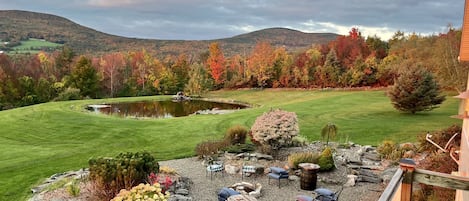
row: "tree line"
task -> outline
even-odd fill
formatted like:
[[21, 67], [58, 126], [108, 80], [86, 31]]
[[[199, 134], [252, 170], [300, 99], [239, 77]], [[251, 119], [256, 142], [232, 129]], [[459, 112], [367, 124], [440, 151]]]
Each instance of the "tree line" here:
[[384, 41], [376, 36], [363, 37], [357, 28], [353, 28], [346, 36], [341, 36], [327, 44], [313, 46], [301, 52], [290, 52], [284, 47], [275, 47], [266, 41], [257, 42], [251, 52], [225, 57], [221, 43], [211, 43], [205, 53], [195, 56], [183, 54], [159, 58], [157, 53], [150, 50], [127, 52], [112, 52], [102, 55], [77, 55], [69, 48], [65, 46], [59, 51], [48, 53], [42, 52], [35, 55], [0, 55], [0, 110], [57, 100], [68, 100], [88, 97], [92, 98], [174, 94], [181, 90], [198, 97], [209, 90], [245, 88], [306, 88], [385, 87], [393, 84], [395, 79], [402, 73], [411, 68], [423, 68], [434, 74], [438, 82], [444, 89], [462, 91], [465, 87], [468, 65], [457, 61], [461, 35], [460, 31], [449, 26], [447, 32], [436, 35], [422, 36], [414, 33], [406, 34], [398, 30], [389, 41]]

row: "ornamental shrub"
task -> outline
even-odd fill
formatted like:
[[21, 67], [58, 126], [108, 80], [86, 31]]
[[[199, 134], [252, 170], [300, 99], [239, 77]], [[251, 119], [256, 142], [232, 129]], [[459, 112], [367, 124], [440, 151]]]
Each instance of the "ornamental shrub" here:
[[89, 160], [90, 178], [97, 190], [97, 195], [108, 200], [118, 193], [122, 189], [129, 189], [139, 183], [145, 182], [148, 175], [152, 172], [158, 173], [159, 169], [159, 164], [151, 154], [147, 152], [140, 152], [132, 153], [121, 153], [114, 158], [101, 157], [99, 158]]
[[261, 145], [267, 145], [273, 150], [277, 150], [282, 147], [290, 146], [292, 142], [292, 138], [299, 134], [299, 128], [297, 116], [294, 112], [289, 112], [278, 109], [276, 110], [272, 110], [258, 117], [255, 121], [251, 129], [251, 132], [253, 140]]
[[326, 147], [321, 154], [321, 155], [318, 160], [318, 164], [320, 167], [320, 171], [329, 171], [335, 168], [335, 166], [333, 158], [332, 151], [330, 147]]
[[393, 156], [397, 149], [398, 148], [395, 142], [390, 140], [385, 140], [377, 147], [377, 151], [381, 158], [387, 159], [389, 160], [393, 160], [394, 157]]
[[235, 144], [237, 145], [233, 145], [223, 148], [222, 151], [225, 151], [229, 153], [240, 153], [253, 152], [255, 149], [255, 145], [251, 144]]
[[203, 158], [207, 156], [211, 156], [216, 154], [221, 150], [224, 148], [229, 146], [230, 145], [228, 141], [224, 140], [219, 140], [217, 141], [205, 141], [198, 144], [196, 146], [195, 150], [196, 154], [199, 158]]
[[246, 139], [248, 131], [247, 128], [244, 127], [239, 125], [235, 125], [235, 126], [230, 127], [227, 131], [225, 135], [225, 140], [226, 140], [232, 145], [241, 144], [245, 144]]
[[168, 191], [164, 194], [163, 195], [162, 190], [159, 183], [156, 183], [152, 185], [150, 184], [144, 184], [142, 183], [137, 186], [136, 186], [129, 190], [123, 189], [110, 201], [124, 201], [131, 200], [152, 201], [166, 201], [169, 199], [170, 195]]
[[298, 169], [299, 167], [297, 166], [301, 163], [312, 163], [317, 164], [319, 160], [320, 156], [318, 153], [308, 152], [301, 152], [297, 153], [293, 153], [288, 156], [288, 163], [289, 167], [293, 169]]
[[292, 138], [292, 146], [299, 147], [304, 146], [308, 143], [308, 139], [306, 137], [299, 135]]

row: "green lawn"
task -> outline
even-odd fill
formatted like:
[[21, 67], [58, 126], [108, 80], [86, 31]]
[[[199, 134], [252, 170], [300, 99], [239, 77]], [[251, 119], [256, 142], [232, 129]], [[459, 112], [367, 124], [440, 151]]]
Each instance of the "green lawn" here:
[[[101, 156], [114, 156], [120, 152], [147, 150], [162, 160], [194, 156], [194, 146], [201, 141], [212, 139], [220, 139], [227, 128], [233, 125], [240, 124], [250, 127], [257, 116], [273, 108], [279, 108], [297, 113], [300, 123], [301, 134], [312, 140], [320, 140], [320, 130], [327, 122], [333, 122], [339, 127], [339, 132], [349, 135], [350, 140], [356, 143], [376, 145], [386, 138], [400, 142], [415, 141], [416, 134], [442, 129], [454, 124], [462, 124], [461, 120], [448, 118], [451, 115], [456, 114], [459, 100], [449, 97], [441, 107], [433, 111], [414, 115], [400, 113], [393, 109], [384, 91], [329, 92], [294, 90], [290, 91], [274, 90], [237, 90], [235, 91], [219, 91], [208, 94], [212, 98], [243, 101], [256, 105], [254, 108], [223, 115], [203, 115], [169, 119], [146, 120], [124, 119], [96, 114], [84, 111], [84, 105], [92, 103], [96, 104], [106, 102], [102, 100], [90, 100], [48, 103], [0, 112], [0, 200], [25, 200], [30, 194], [30, 188], [52, 174], [87, 167], [87, 162], [90, 157]], [[165, 99], [169, 96], [122, 98], [111, 101], [129, 101], [145, 99]]]

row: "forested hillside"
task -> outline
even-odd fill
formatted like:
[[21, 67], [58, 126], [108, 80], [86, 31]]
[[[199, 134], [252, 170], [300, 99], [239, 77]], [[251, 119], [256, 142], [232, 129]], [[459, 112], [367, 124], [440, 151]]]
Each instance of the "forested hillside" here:
[[232, 38], [208, 40], [197, 41], [193, 40], [171, 40], [141, 39], [121, 37], [104, 33], [82, 26], [62, 17], [47, 14], [24, 11], [0, 11], [0, 40], [10, 42], [10, 46], [16, 45], [22, 40], [26, 40], [30, 38], [44, 39], [48, 41], [63, 44], [68, 46], [75, 52], [81, 54], [86, 53], [101, 54], [118, 51], [135, 51], [144, 49], [151, 50], [152, 55], [162, 58], [168, 55], [178, 55], [183, 53], [187, 55], [198, 56], [203, 53], [211, 42], [219, 42], [225, 50], [225, 54], [232, 55], [246, 51], [250, 51], [253, 44], [259, 41], [267, 41], [275, 46], [284, 46], [290, 51], [304, 50], [314, 44], [323, 44], [335, 39], [339, 35], [330, 33], [304, 33], [299, 31], [281, 28], [275, 28], [267, 29], [232, 37]]
[[461, 31], [449, 27], [448, 32], [430, 36], [423, 36], [398, 32], [388, 41], [384, 41], [377, 37], [362, 37], [358, 29], [352, 28], [348, 36], [340, 36], [327, 44], [311, 46], [304, 51], [290, 52], [283, 46], [273, 46], [270, 42], [263, 41], [252, 43], [252, 51], [241, 54], [227, 55], [221, 43], [213, 42], [204, 51], [208, 53], [196, 57], [182, 53], [174, 56], [167, 56], [162, 59], [149, 50], [142, 49], [128, 52], [110, 51], [101, 55], [80, 54], [65, 46], [62, 50], [52, 53], [41, 52], [35, 55], [0, 55], [0, 109], [7, 109], [55, 100], [67, 100], [88, 97], [92, 98], [165, 94], [174, 94], [181, 90], [190, 95], [203, 95], [207, 90], [246, 88], [308, 88], [381, 87], [391, 85], [400, 73], [411, 68], [425, 68], [434, 74], [439, 83], [444, 89], [458, 91], [464, 90], [468, 67], [467, 63], [457, 62]]

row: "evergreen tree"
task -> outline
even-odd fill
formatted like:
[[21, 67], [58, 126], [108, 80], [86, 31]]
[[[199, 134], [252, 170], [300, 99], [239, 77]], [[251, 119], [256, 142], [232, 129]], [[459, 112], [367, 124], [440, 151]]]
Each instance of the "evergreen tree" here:
[[82, 56], [77, 63], [75, 67], [72, 72], [70, 80], [70, 85], [75, 88], [80, 89], [82, 97], [83, 96], [96, 97], [96, 94], [98, 90], [98, 86], [99, 80], [98, 75], [96, 70], [92, 65], [91, 60], [83, 56]]
[[442, 103], [445, 99], [445, 96], [440, 95], [439, 86], [435, 80], [434, 81], [433, 75], [422, 67], [418, 66], [419, 67], [413, 67], [407, 70], [402, 72], [388, 92], [388, 95], [394, 107], [398, 110], [405, 112], [410, 112], [414, 114], [419, 111], [429, 111], [433, 109], [438, 107], [437, 105]]

